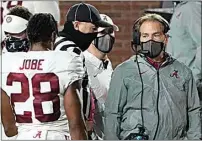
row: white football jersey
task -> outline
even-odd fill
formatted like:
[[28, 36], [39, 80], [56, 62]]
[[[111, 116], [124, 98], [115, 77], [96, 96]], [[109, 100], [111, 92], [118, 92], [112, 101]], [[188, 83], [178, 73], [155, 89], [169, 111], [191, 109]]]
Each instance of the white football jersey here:
[[[15, 5], [20, 5], [26, 7], [32, 14], [39, 13], [51, 13], [54, 17], [55, 19], [58, 23], [59, 25], [60, 19], [60, 15], [59, 2], [56, 0], [54, 1], [1, 1], [1, 25], [2, 25], [4, 18], [7, 14], [8, 13], [10, 8], [17, 6]], [[2, 32], [0, 37], [2, 42], [5, 36], [3, 32]], [[1, 30], [3, 31], [3, 29]]]
[[83, 78], [85, 72], [83, 66], [83, 61], [80, 54], [74, 52], [72, 48], [72, 52], [60, 51], [36, 51], [12, 53], [4, 53], [2, 56], [2, 89], [6, 91], [11, 100], [11, 103], [14, 109], [16, 116], [16, 120], [19, 128], [39, 128], [42, 130], [47, 130], [47, 129], [68, 131], [68, 125], [67, 118], [65, 112], [63, 102], [64, 98], [64, 93], [68, 86], [75, 81]]
[[56, 39], [54, 46], [55, 46], [55, 51], [64, 51], [68, 52], [74, 49], [74, 48], [79, 50], [76, 51], [79, 52], [84, 64], [83, 63], [84, 67], [85, 71], [86, 71], [86, 75], [83, 80], [82, 87], [80, 91], [81, 98], [83, 103], [83, 111], [86, 118], [90, 120], [91, 114], [92, 114], [91, 111], [91, 100], [90, 91], [88, 83], [89, 82], [88, 80], [87, 71], [85, 65], [85, 58], [83, 53], [77, 45], [72, 41], [71, 41], [64, 37], [60, 36]]

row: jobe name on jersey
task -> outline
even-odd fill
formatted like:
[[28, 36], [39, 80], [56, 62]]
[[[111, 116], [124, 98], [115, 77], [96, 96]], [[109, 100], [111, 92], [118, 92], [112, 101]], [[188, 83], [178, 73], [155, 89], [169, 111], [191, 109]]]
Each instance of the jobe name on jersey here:
[[21, 67], [18, 68], [21, 70], [30, 70], [28, 69], [35, 70], [43, 70], [42, 65], [42, 64], [44, 61], [44, 59], [24, 59], [23, 63]]

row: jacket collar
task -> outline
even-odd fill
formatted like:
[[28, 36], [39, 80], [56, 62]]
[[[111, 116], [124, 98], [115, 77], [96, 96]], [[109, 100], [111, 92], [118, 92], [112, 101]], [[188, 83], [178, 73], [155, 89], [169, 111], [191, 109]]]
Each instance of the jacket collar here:
[[[145, 63], [150, 66], [155, 68], [156, 69], [151, 62], [149, 62], [147, 58], [142, 55], [136, 55], [138, 56], [135, 55], [131, 57], [134, 61], [138, 61], [140, 63], [144, 63], [145, 65]], [[172, 58], [170, 54], [166, 53], [165, 54], [165, 61], [160, 64], [159, 69], [165, 67], [170, 64], [172, 64], [175, 60], [176, 59]]]

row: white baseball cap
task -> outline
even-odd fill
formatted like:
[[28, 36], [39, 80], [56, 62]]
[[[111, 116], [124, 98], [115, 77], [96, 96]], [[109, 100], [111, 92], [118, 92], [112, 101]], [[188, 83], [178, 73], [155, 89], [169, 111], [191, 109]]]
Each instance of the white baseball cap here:
[[[108, 16], [105, 14], [100, 14], [101, 19], [106, 22], [112, 25], [114, 29], [114, 31], [119, 31], [119, 27], [113, 23], [112, 19]], [[98, 32], [102, 31], [102, 30], [106, 28], [100, 27], [98, 29]]]
[[3, 22], [2, 26], [2, 30], [5, 32], [12, 33], [20, 33], [22, 32], [27, 28], [28, 20], [22, 18], [18, 16], [12, 15], [6, 15]]

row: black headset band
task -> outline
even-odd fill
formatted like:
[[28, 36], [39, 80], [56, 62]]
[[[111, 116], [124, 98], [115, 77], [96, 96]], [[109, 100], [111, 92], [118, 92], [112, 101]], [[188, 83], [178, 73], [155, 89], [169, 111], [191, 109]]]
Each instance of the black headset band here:
[[[158, 17], [160, 18], [155, 18], [153, 19], [161, 23], [162, 23], [165, 29], [164, 28], [166, 34], [170, 29], [170, 27], [168, 21], [167, 21], [162, 17]], [[139, 22], [139, 21], [145, 17], [146, 16], [148, 15], [145, 15], [137, 19], [134, 23], [133, 30], [134, 30], [136, 26]], [[136, 30], [137, 30], [137, 29], [136, 28]]]

